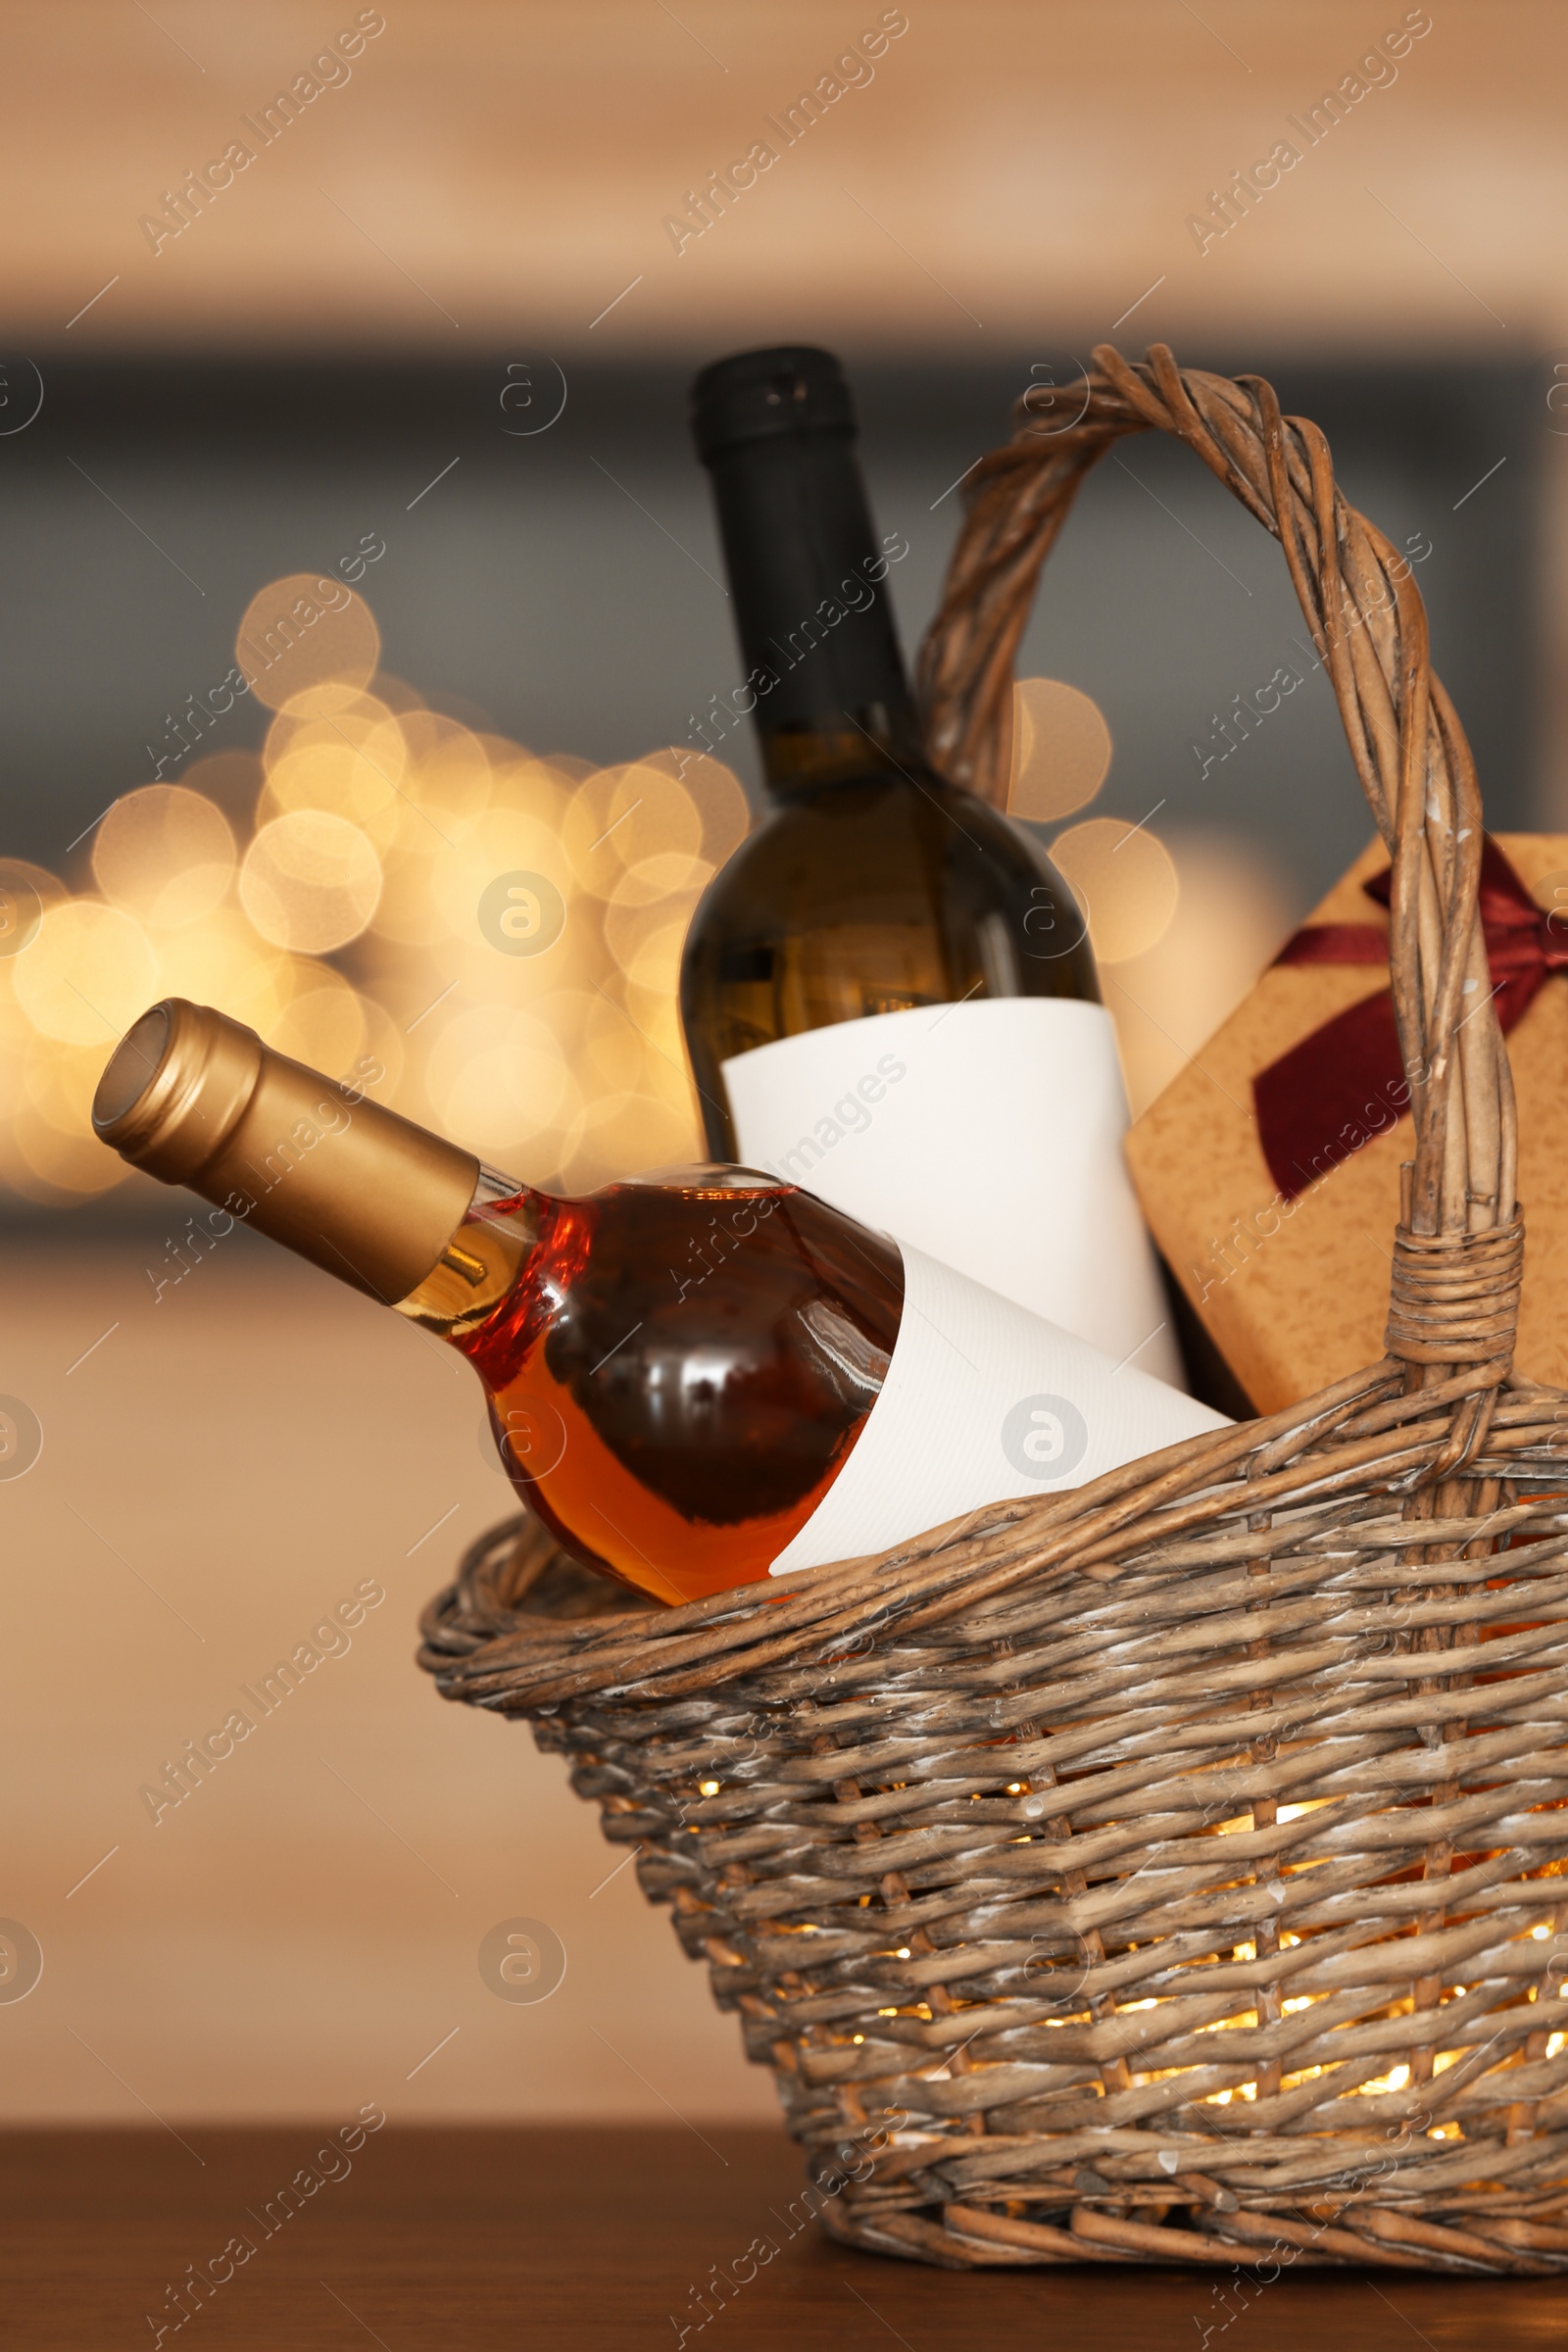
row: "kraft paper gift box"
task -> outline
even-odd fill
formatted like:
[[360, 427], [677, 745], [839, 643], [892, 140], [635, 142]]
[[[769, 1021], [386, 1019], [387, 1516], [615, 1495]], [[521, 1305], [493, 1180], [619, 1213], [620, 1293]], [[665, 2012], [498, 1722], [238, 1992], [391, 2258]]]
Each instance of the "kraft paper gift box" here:
[[[1392, 1229], [1398, 1217], [1400, 1164], [1413, 1155], [1413, 1135], [1388, 987], [1387, 852], [1375, 842], [1342, 878], [1234, 1013], [1134, 1125], [1126, 1142], [1131, 1169], [1151, 1229], [1180, 1287], [1249, 1400], [1262, 1414], [1277, 1410], [1383, 1355]], [[1516, 1367], [1527, 1378], [1568, 1386], [1568, 836], [1495, 835], [1485, 845], [1481, 904], [1495, 1006], [1506, 1036], [1519, 1104], [1519, 1190], [1526, 1229], [1526, 1272]]]

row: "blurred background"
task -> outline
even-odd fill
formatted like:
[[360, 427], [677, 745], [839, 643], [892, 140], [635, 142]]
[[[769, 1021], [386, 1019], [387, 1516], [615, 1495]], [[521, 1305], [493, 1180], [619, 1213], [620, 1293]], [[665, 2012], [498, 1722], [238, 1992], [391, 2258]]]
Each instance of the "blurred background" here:
[[[371, 1306], [124, 1170], [86, 1131], [86, 1104], [115, 1035], [162, 993], [212, 1001], [334, 1073], [374, 1067], [377, 1095], [527, 1180], [578, 1190], [697, 1149], [672, 988], [690, 907], [758, 810], [752, 745], [712, 711], [739, 681], [714, 531], [684, 418], [693, 368], [754, 342], [826, 341], [852, 368], [879, 527], [908, 543], [890, 582], [910, 658], [935, 606], [972, 465], [1103, 339], [1227, 372], [1256, 370], [1329, 432], [1344, 492], [1408, 552], [1497, 827], [1568, 828], [1568, 297], [1563, 296], [1562, 15], [1544, 3], [1279, 10], [1256, 0], [767, 9], [731, 0], [236, 12], [200, 0], [84, 0], [66, 11], [1, 11], [11, 94], [0, 413], [0, 1395], [6, 1622], [0, 1952], [42, 1951], [42, 1978], [0, 1968], [0, 2096], [12, 2117], [169, 2121], [345, 2112], [371, 2096], [401, 2115], [744, 2117], [772, 2104], [662, 1920], [524, 1731], [442, 1705], [410, 1664], [416, 1611], [509, 1498], [468, 1371]], [[1020, 662], [1012, 803], [1086, 895], [1135, 1109], [1198, 1050], [1370, 830], [1278, 548], [1176, 447], [1134, 440], [1091, 478], [1046, 576]], [[368, 1579], [384, 1596], [191, 1798], [158, 1815], [143, 1791]], [[493, 1998], [476, 1957], [489, 1930], [515, 1917], [546, 1923], [568, 1961], [547, 2003]], [[546, 948], [507, 913], [513, 876], [544, 877], [565, 913]], [[778, 160], [727, 204], [712, 179], [762, 140]], [[1244, 175], [1285, 141], [1299, 158], [1267, 191]]]

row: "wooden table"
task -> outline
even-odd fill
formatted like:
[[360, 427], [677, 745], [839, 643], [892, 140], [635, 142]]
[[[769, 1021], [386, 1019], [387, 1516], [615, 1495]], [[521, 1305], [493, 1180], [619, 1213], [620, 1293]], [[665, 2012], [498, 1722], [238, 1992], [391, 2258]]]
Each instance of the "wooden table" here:
[[[848, 2352], [1011, 2352], [1012, 2346], [1103, 2352], [1201, 2352], [1204, 2328], [1223, 2352], [1416, 2352], [1416, 2348], [1562, 2346], [1568, 2338], [1568, 2283], [1286, 2274], [1240, 2309], [1220, 2278], [1113, 2268], [959, 2276], [846, 2252], [790, 2213], [803, 2174], [781, 2132], [554, 2129], [533, 2132], [385, 2127], [353, 2154], [318, 2163], [323, 2134], [303, 2125], [263, 2131], [19, 2132], [0, 2144], [0, 2278], [5, 2341], [33, 2352], [142, 2346], [188, 2347], [265, 2347], [267, 2352], [348, 2352], [373, 2341], [389, 2352], [652, 2351], [681, 2342], [712, 2352], [841, 2346]], [[717, 2269], [746, 2272], [745, 2249], [764, 2233], [782, 2248], [705, 2324], [693, 2292]], [[256, 2246], [182, 2325], [167, 2290], [196, 2268], [225, 2269], [225, 2245]], [[277, 2192], [305, 2167], [320, 2184], [284, 2220]]]

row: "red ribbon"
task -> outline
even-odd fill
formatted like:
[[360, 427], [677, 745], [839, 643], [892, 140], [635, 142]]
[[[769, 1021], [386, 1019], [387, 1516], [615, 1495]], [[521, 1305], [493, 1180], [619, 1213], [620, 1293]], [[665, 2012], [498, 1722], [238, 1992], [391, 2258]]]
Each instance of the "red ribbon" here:
[[[1355, 1004], [1305, 1038], [1253, 1079], [1253, 1099], [1264, 1156], [1284, 1198], [1293, 1199], [1406, 1112], [1411, 1091], [1403, 1070], [1391, 991]], [[1552, 972], [1568, 970], [1568, 920], [1561, 909], [1543, 910], [1493, 839], [1484, 839], [1479, 906], [1496, 1014], [1504, 1033], [1515, 1027]], [[1388, 964], [1388, 934], [1370, 925], [1333, 923], [1305, 927], [1290, 939], [1275, 964]], [[1362, 886], [1375, 903], [1390, 905], [1392, 868]]]

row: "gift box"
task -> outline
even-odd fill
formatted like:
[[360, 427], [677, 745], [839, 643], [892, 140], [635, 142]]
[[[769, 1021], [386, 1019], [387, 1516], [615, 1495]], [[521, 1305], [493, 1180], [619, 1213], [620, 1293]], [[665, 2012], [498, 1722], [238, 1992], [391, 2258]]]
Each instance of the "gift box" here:
[[[1383, 1352], [1391, 1268], [1390, 1232], [1399, 1213], [1400, 1168], [1415, 1147], [1389, 989], [1388, 853], [1378, 840], [1354, 862], [1232, 1015], [1132, 1127], [1126, 1150], [1150, 1227], [1182, 1292], [1247, 1400], [1268, 1414], [1337, 1380]], [[1505, 1033], [1519, 1105], [1519, 1198], [1528, 1204], [1526, 1284], [1515, 1365], [1523, 1378], [1568, 1384], [1568, 836], [1497, 835], [1485, 843], [1480, 901], [1494, 1003]]]

